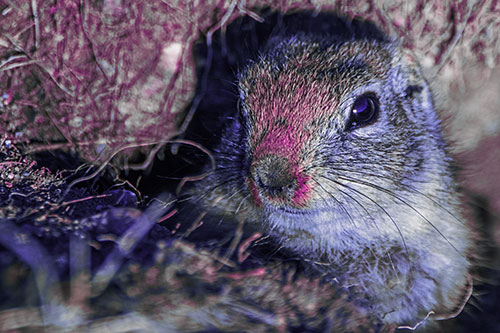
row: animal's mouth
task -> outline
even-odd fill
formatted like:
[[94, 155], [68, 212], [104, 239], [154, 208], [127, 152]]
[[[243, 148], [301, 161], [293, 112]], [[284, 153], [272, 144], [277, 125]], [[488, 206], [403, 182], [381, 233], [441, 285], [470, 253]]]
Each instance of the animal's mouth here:
[[292, 208], [294, 207], [284, 206], [275, 206], [267, 205], [266, 210], [267, 210], [271, 212], [275, 212], [279, 213], [283, 215], [308, 215], [312, 214], [312, 211], [308, 209]]

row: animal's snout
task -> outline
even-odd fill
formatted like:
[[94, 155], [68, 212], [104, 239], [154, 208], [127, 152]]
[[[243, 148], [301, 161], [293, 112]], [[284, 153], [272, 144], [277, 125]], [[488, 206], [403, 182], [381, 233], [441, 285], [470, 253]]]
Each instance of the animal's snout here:
[[250, 170], [251, 175], [247, 180], [247, 184], [256, 204], [259, 206], [264, 203], [276, 206], [301, 208], [307, 206], [311, 198], [310, 176], [304, 174], [299, 166], [292, 163], [288, 158], [278, 154], [266, 154], [253, 161]]
[[287, 158], [275, 155], [267, 155], [253, 162], [251, 171], [253, 178], [258, 188], [260, 193], [264, 195], [267, 199], [272, 200], [287, 201], [291, 199], [297, 187], [297, 178], [293, 175], [291, 166]]

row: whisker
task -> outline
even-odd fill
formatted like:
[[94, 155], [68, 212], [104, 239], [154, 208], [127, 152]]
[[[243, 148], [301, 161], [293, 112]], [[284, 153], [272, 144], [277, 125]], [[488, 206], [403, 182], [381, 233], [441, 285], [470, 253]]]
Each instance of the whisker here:
[[240, 210], [244, 202], [249, 198], [251, 194], [246, 195], [244, 198], [243, 197], [240, 203], [234, 213], [235, 215], [238, 214], [238, 213]]
[[[327, 167], [336, 171], [348, 172], [370, 176], [377, 178], [381, 178], [393, 181], [397, 181], [398, 179], [381, 174], [377, 174], [363, 171], [359, 170], [355, 170], [335, 167], [335, 164], [327, 163], [320, 164], [316, 164], [308, 169], [316, 168], [321, 167]], [[424, 197], [430, 201], [434, 204], [438, 206], [452, 217], [458, 222], [463, 223], [463, 220], [459, 219], [456, 215], [443, 205], [429, 195], [424, 193], [420, 191], [415, 187], [407, 184], [401, 184], [404, 188], [408, 190], [418, 194]], [[410, 178], [405, 178], [411, 181], [416, 182], [424, 183], [426, 182], [421, 180]], [[363, 162], [358, 164], [363, 165]], [[331, 173], [335, 175], [335, 173]]]
[[[196, 195], [197, 199], [196, 203], [200, 203], [205, 197], [218, 188], [227, 184], [231, 182], [237, 182], [239, 178], [235, 177], [226, 180], [221, 183], [220, 183], [208, 188], [209, 189], [205, 189], [205, 193], [201, 196], [197, 196]], [[196, 196], [192, 196], [193, 198]]]
[[339, 200], [330, 192], [325, 189], [322, 184], [317, 181], [313, 178], [313, 179], [317, 185], [318, 184], [326, 193], [330, 195], [330, 198], [334, 199], [342, 210], [347, 214], [348, 218], [351, 222], [354, 227], [357, 228], [357, 227], [350, 213], [349, 212]]
[[[348, 193], [340, 189], [337, 190], [345, 196], [354, 201], [358, 206], [362, 208], [372, 221], [379, 234], [382, 235], [382, 234], [376, 222], [373, 218], [373, 217], [370, 213], [358, 200]], [[389, 251], [385, 250], [384, 251], [388, 258], [392, 268], [398, 277], [399, 275], [396, 269]], [[323, 188], [319, 183], [319, 182], [314, 179], [315, 182]], [[370, 248], [370, 252], [371, 250], [374, 256], [376, 255]]]
[[[243, 189], [239, 189], [236, 191], [227, 198], [226, 201], [228, 201], [230, 200], [237, 195], [243, 192], [245, 190]], [[240, 204], [236, 210], [235, 210], [234, 214], [236, 215], [239, 211], [240, 207], [242, 203], [240, 203]], [[248, 198], [250, 196], [248, 195], [242, 199], [242, 202]]]
[[427, 222], [445, 241], [458, 253], [463, 257], [463, 256], [460, 252], [436, 226], [431, 222], [421, 213], [411, 205], [402, 199], [391, 191], [377, 185], [369, 182], [363, 181], [349, 177], [341, 176], [337, 176], [341, 179], [354, 183], [371, 187], [389, 195], [401, 202], [407, 206], [411, 209]]
[[373, 199], [365, 194], [353, 188], [334, 179], [331, 179], [327, 177], [322, 175], [321, 177], [322, 177], [348, 189], [368, 199], [369, 200], [382, 210], [389, 218], [392, 222], [396, 228], [401, 238], [406, 252], [408, 253], [408, 249], [403, 235], [398, 225], [392, 217], [387, 211], [385, 208], [384, 208]]
[[377, 224], [370, 213], [369, 212], [360, 202], [351, 195], [348, 193], [340, 189], [338, 191], [348, 197], [356, 203], [357, 203], [357, 205], [361, 207], [370, 218], [373, 222], [374, 225], [380, 234], [381, 234], [381, 232]]

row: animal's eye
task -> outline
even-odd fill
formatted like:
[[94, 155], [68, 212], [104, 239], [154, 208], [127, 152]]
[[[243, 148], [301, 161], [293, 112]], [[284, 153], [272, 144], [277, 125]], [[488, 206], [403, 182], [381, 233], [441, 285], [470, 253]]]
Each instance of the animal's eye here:
[[375, 94], [371, 93], [366, 93], [356, 98], [352, 106], [350, 116], [347, 127], [350, 130], [372, 124], [377, 120], [379, 111], [379, 103], [378, 99]]

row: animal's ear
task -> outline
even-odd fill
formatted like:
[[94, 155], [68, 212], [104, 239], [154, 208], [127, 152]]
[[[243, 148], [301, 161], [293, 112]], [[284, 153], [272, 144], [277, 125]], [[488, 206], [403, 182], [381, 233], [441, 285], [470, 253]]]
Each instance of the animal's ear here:
[[425, 79], [420, 66], [415, 55], [409, 50], [397, 45], [394, 47], [393, 52], [392, 66], [395, 71], [393, 78], [393, 80], [399, 81], [396, 85], [398, 92], [410, 100], [420, 100], [423, 104], [431, 103], [431, 93], [428, 85]]
[[414, 54], [409, 51], [410, 50], [401, 49], [399, 55], [399, 60], [402, 65], [402, 69], [406, 78], [407, 83], [404, 91], [406, 95], [406, 97], [410, 99], [423, 92], [426, 85], [425, 80], [423, 76], [419, 65]]
[[[423, 74], [420, 66], [414, 54], [409, 50], [403, 49], [402, 47], [396, 46], [393, 50], [392, 68], [393, 72], [391, 76], [393, 86], [398, 93], [415, 109], [423, 110], [428, 112], [411, 112], [407, 115], [414, 117], [416, 121], [425, 122], [431, 127], [439, 123], [434, 112], [434, 104], [431, 90]], [[439, 131], [437, 126], [435, 131]]]

